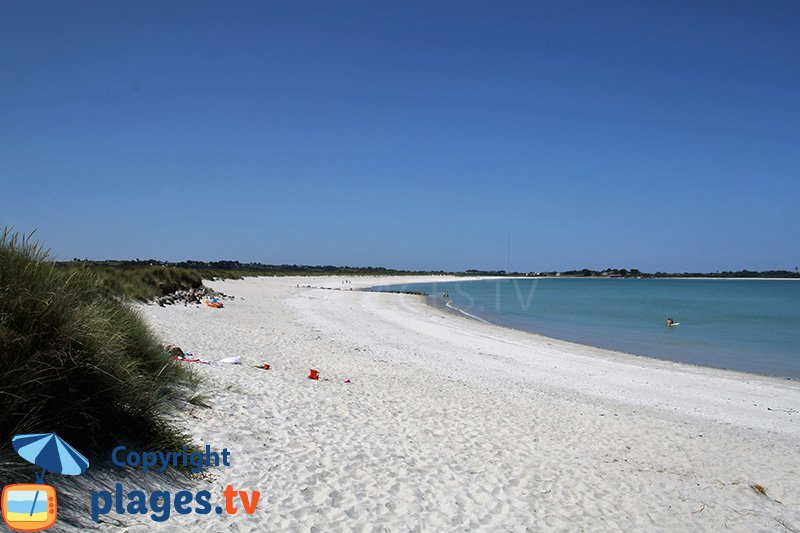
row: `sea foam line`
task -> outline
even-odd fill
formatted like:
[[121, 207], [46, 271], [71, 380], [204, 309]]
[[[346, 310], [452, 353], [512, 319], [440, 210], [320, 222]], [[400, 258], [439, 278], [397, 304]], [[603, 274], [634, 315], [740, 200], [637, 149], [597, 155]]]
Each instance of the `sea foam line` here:
[[453, 305], [451, 305], [453, 301], [449, 301], [445, 303], [446, 307], [450, 309], [461, 313], [471, 318], [487, 324], [491, 323], [475, 315], [469, 313]]

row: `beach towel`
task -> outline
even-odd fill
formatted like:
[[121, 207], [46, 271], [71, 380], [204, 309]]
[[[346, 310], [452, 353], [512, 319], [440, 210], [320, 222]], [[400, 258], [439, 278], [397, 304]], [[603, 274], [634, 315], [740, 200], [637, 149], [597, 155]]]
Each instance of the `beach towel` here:
[[183, 356], [173, 356], [172, 359], [177, 361], [194, 363], [207, 364], [212, 364], [212, 361], [194, 357], [193, 358], [192, 354], [187, 354]]

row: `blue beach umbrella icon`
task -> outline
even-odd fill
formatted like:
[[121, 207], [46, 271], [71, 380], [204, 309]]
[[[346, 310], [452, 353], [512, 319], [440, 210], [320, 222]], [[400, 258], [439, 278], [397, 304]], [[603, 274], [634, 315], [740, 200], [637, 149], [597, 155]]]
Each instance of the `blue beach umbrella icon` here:
[[44, 433], [42, 434], [27, 434], [14, 436], [12, 440], [12, 446], [23, 459], [42, 468], [42, 472], [37, 474], [37, 483], [44, 483], [44, 476], [47, 471], [68, 475], [81, 475], [89, 468], [89, 461], [75, 449], [54, 433]]

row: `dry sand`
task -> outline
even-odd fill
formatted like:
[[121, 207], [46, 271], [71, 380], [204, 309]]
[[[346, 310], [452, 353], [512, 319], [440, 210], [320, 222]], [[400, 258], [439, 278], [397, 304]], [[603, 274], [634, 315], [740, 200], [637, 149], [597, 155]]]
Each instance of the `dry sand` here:
[[[664, 362], [573, 344], [481, 323], [427, 306], [420, 297], [345, 290], [387, 282], [382, 278], [323, 278], [264, 278], [210, 283], [214, 288], [237, 297], [221, 310], [195, 307], [144, 307], [142, 312], [163, 339], [210, 360], [241, 355], [243, 366], [197, 366], [211, 408], [195, 408], [177, 418], [197, 442], [231, 450], [232, 467], [210, 470], [215, 480], [197, 485], [218, 494], [229, 482], [241, 490], [261, 490], [262, 499], [254, 516], [179, 515], [162, 524], [125, 515], [103, 524], [129, 525], [128, 530], [279, 531], [605, 531], [800, 530], [800, 383]], [[320, 370], [321, 381], [305, 379], [310, 367]], [[273, 365], [269, 372], [251, 367], [264, 362]], [[756, 482], [766, 488], [766, 496], [750, 488]], [[303, 288], [296, 284], [339, 289]]]

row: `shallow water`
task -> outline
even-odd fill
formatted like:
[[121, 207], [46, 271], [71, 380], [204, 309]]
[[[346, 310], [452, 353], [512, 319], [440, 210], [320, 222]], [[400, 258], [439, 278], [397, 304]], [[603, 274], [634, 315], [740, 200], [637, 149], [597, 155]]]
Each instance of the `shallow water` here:
[[[800, 281], [787, 280], [647, 279], [540, 279], [534, 278], [392, 285], [392, 290], [422, 291], [439, 297], [446, 290], [453, 305], [465, 312], [490, 322], [565, 340], [647, 356], [707, 366], [785, 377], [800, 378]], [[664, 323], [669, 316], [681, 325], [670, 328]]]

